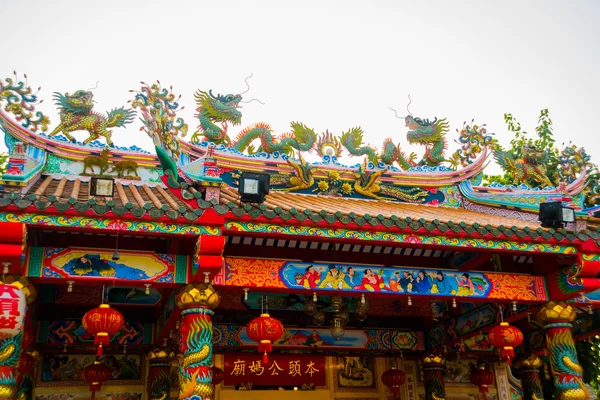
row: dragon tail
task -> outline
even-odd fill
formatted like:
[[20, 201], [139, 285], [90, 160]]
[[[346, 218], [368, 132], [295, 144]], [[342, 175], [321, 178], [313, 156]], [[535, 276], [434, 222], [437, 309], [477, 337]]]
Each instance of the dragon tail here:
[[377, 163], [377, 155], [375, 149], [367, 145], [363, 146], [363, 139], [364, 131], [359, 127], [354, 127], [347, 131], [342, 133], [341, 140], [342, 145], [346, 148], [351, 155], [356, 156], [360, 156], [367, 155], [368, 160], [375, 164]]
[[116, 108], [108, 112], [108, 120], [107, 127], [121, 127], [134, 121], [136, 113], [134, 110], [122, 108]]
[[299, 151], [312, 151], [314, 147], [317, 140], [317, 135], [313, 129], [309, 128], [303, 124], [298, 122], [293, 122], [291, 123], [293, 138], [289, 138], [281, 139], [280, 142], [281, 146], [289, 146]]

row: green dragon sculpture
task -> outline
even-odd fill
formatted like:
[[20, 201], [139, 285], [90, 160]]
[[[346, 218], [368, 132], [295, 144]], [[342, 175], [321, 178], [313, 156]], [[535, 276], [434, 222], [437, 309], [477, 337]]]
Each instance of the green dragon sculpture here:
[[437, 166], [446, 161], [450, 161], [445, 158], [444, 154], [447, 148], [446, 134], [448, 133], [449, 125], [446, 119], [435, 119], [431, 121], [409, 115], [405, 117], [406, 126], [410, 129], [407, 135], [407, 139], [410, 144], [419, 144], [425, 146], [425, 154], [419, 162], [416, 162], [417, 155], [414, 152], [407, 156], [401, 149], [399, 145], [394, 145], [392, 138], [384, 139], [382, 152], [378, 154], [376, 149], [368, 145], [363, 146], [363, 138], [364, 134], [361, 128], [357, 127], [353, 128], [348, 131], [343, 133], [341, 137], [341, 142], [351, 155], [356, 156], [367, 156], [368, 160], [376, 164], [380, 161], [386, 165], [391, 165], [396, 161], [404, 171], [417, 166]]
[[[275, 137], [271, 128], [268, 124], [260, 122], [245, 128], [237, 135], [233, 143], [228, 134], [229, 123], [235, 126], [240, 124], [242, 115], [238, 108], [242, 98], [240, 94], [214, 95], [212, 91], [206, 92], [198, 90], [195, 95], [197, 106], [197, 115], [200, 123], [198, 131], [193, 134], [191, 141], [196, 144], [200, 142], [202, 137], [207, 141], [217, 144], [222, 144], [241, 152], [248, 151], [249, 154], [264, 152], [268, 153], [279, 152], [290, 154], [294, 151], [309, 151], [313, 149], [317, 140], [317, 135], [313, 130], [298, 122], [291, 122], [292, 132]], [[255, 149], [251, 143], [256, 140], [260, 140], [260, 146]]]
[[71, 95], [67, 92], [65, 95], [55, 92], [54, 95], [55, 104], [59, 108], [61, 122], [48, 136], [52, 137], [62, 132], [71, 142], [76, 143], [75, 139], [70, 133], [74, 131], [85, 130], [89, 132], [89, 137], [83, 141], [83, 145], [89, 143], [101, 137], [105, 138], [107, 145], [115, 147], [111, 139], [112, 133], [108, 128], [115, 127], [121, 127], [132, 122], [136, 112], [122, 107], [114, 109], [108, 112], [106, 116], [93, 111], [93, 95], [92, 91], [78, 90]]
[[36, 111], [35, 107], [44, 101], [38, 100], [37, 91], [35, 94], [28, 84], [26, 73], [24, 76], [26, 82], [20, 81], [15, 70], [13, 78], [7, 78], [4, 80], [0, 79], [0, 102], [6, 101], [4, 110], [14, 115], [17, 121], [22, 122], [23, 127], [30, 129], [32, 132], [36, 132], [41, 128], [42, 131], [46, 131], [50, 122], [47, 116], [40, 111]]
[[522, 158], [517, 160], [511, 153], [503, 150], [501, 146], [497, 145], [494, 151], [494, 157], [501, 168], [513, 176], [513, 184], [517, 186], [523, 183], [527, 184], [530, 180], [539, 184], [543, 187], [549, 187], [554, 186], [547, 176], [546, 164], [549, 160], [549, 156], [548, 152], [538, 148], [531, 144], [526, 144], [521, 148]]

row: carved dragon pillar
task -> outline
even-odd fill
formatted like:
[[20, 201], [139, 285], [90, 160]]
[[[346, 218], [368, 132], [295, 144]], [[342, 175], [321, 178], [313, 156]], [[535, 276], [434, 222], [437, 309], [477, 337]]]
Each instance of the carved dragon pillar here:
[[575, 310], [564, 302], [549, 302], [545, 307], [540, 310], [537, 317], [538, 321], [543, 324], [543, 328], [546, 334], [546, 344], [549, 354], [551, 369], [556, 389], [555, 396], [555, 400], [590, 400], [590, 395], [582, 380], [582, 368], [578, 363], [575, 345], [572, 334], [572, 322], [576, 316]]
[[543, 388], [539, 373], [542, 363], [541, 359], [534, 355], [533, 355], [516, 363], [520, 373], [521, 382], [524, 394], [524, 400], [543, 400]]
[[422, 366], [426, 400], [435, 400], [446, 399], [446, 395], [444, 383], [445, 359], [441, 356], [431, 355], [424, 358]]
[[148, 355], [149, 365], [147, 385], [148, 400], [168, 400], [170, 397], [171, 386], [170, 388], [170, 370], [171, 366], [170, 361], [170, 354], [162, 350], [158, 350], [151, 351]]
[[181, 341], [181, 348], [182, 358], [179, 365], [179, 375], [180, 387], [179, 400], [186, 400], [214, 400], [214, 387], [212, 383], [212, 358], [213, 330], [212, 323], [213, 309], [219, 304], [220, 298], [217, 292], [209, 283], [192, 283], [183, 288], [177, 295], [177, 305], [182, 308]]

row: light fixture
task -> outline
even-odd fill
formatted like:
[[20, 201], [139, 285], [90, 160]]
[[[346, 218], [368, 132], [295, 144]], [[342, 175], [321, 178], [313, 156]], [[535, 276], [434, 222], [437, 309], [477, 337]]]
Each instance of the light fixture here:
[[516, 312], [517, 310], [517, 303], [516, 301], [512, 301], [511, 304], [512, 304], [512, 308], [513, 312]]
[[317, 293], [315, 292], [313, 292], [313, 302], [315, 302], [315, 304], [318, 300]]
[[249, 289], [247, 288], [245, 288], [243, 289], [244, 293], [244, 301], [247, 301], [248, 299], [248, 293]]
[[68, 284], [67, 291], [68, 293], [72, 293], [73, 291], [73, 286], [75, 282], [76, 281], [70, 280], [68, 280], [67, 283]]
[[113, 178], [97, 177], [91, 177], [90, 181], [89, 190], [89, 197], [113, 197], [114, 193], [114, 182], [115, 182]]
[[531, 312], [527, 312], [526, 315], [527, 313], [527, 318], [529, 323], [531, 323]]
[[366, 302], [365, 295], [363, 294], [361, 294], [361, 304], [365, 304]]
[[457, 308], [457, 303], [456, 298], [453, 298], [452, 301], [452, 306], [453, 308]]
[[407, 302], [408, 306], [412, 306], [412, 300], [410, 296], [408, 296]]
[[63, 346], [63, 353], [67, 353], [68, 344], [66, 342]]
[[11, 265], [11, 263], [9, 262], [3, 262], [3, 273], [4, 275], [9, 274], [9, 268]]
[[549, 228], [563, 228], [565, 223], [571, 223], [575, 222], [575, 209], [563, 206], [561, 202], [547, 202], [545, 203], [540, 203], [539, 216], [539, 220], [541, 223], [542, 227]]
[[593, 315], [594, 314], [593, 307], [594, 306], [590, 305], [588, 307], [588, 313], [589, 315]]
[[204, 283], [209, 284], [210, 282], [210, 277], [209, 279], [210, 272], [204, 272], [205, 277], [204, 282]]
[[257, 173], [243, 172], [240, 178], [238, 190], [240, 195], [240, 199], [242, 202], [253, 203], [263, 203], [266, 195], [269, 194], [270, 179], [270, 175], [263, 173]]
[[145, 293], [146, 295], [150, 295], [150, 290], [151, 284], [144, 284], [145, 288]]
[[117, 231], [116, 243], [115, 250], [113, 253], [112, 259], [113, 261], [117, 261], [121, 258], [120, 257], [118, 250], [119, 236], [119, 232]]
[[127, 345], [126, 343], [123, 347], [123, 354], [127, 354]]

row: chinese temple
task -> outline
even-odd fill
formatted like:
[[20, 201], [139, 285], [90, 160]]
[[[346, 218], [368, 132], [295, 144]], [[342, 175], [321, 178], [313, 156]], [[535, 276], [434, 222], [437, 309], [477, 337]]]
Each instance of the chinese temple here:
[[[145, 399], [250, 400], [289, 399], [332, 400], [378, 399], [383, 400], [544, 399], [586, 400], [590, 398], [575, 344], [600, 333], [600, 226], [597, 183], [590, 182], [585, 151], [572, 145], [561, 151], [556, 177], [547, 177], [544, 149], [524, 145], [520, 160], [501, 148], [483, 124], [458, 124], [443, 118], [408, 116], [398, 119], [398, 132], [377, 147], [365, 144], [368, 133], [355, 126], [342, 133], [316, 132], [309, 123], [291, 122], [289, 133], [275, 133], [267, 123], [242, 120], [243, 95], [195, 91], [197, 119], [188, 125], [180, 115], [180, 98], [157, 82], [132, 90], [130, 102], [103, 114], [95, 108], [94, 91], [73, 89], [52, 95], [58, 116], [52, 119], [38, 110], [42, 96], [16, 75], [0, 81], [0, 125], [8, 153], [0, 184], [0, 305], [0, 399], [72, 400], [77, 399], [137, 400]], [[119, 146], [119, 139], [137, 125], [154, 141], [153, 149]], [[483, 171], [493, 159], [515, 180], [508, 185], [488, 182]], [[419, 146], [420, 154], [405, 152], [407, 144]], [[449, 141], [460, 143], [454, 154], [447, 151]]]

